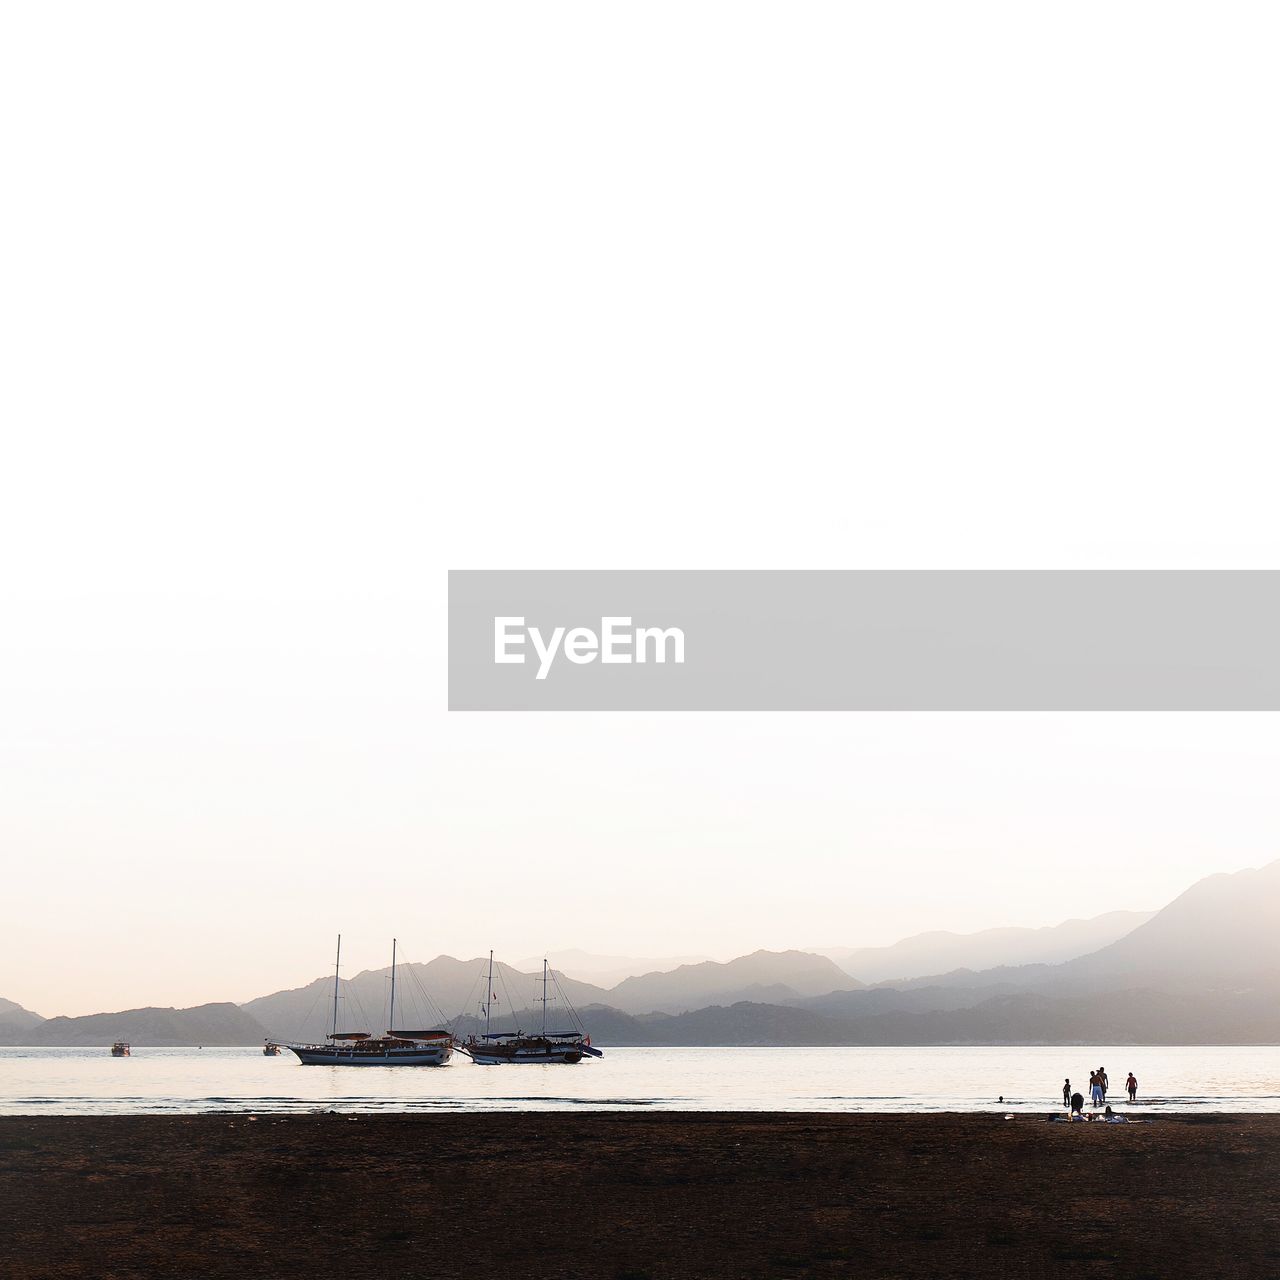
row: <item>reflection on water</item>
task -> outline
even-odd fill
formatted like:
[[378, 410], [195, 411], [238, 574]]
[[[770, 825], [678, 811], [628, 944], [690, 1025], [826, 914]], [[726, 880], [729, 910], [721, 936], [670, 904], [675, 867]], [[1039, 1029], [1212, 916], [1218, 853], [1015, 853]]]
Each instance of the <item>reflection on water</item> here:
[[[1141, 1115], [1194, 1111], [1280, 1112], [1280, 1047], [1037, 1047], [817, 1048], [606, 1048], [606, 1058], [577, 1065], [478, 1066], [459, 1056], [446, 1068], [303, 1067], [290, 1055], [264, 1057], [260, 1049], [135, 1049], [132, 1058], [112, 1059], [107, 1049], [0, 1049], [0, 1114], [34, 1114], [351, 1110], [393, 1112], [604, 1109], [842, 1111], [994, 1110], [1043, 1114], [1060, 1104], [1064, 1076], [1087, 1097], [1089, 1071], [1104, 1065], [1112, 1083], [1108, 1101], [1118, 1110]], [[1122, 1087], [1129, 1070], [1139, 1079], [1138, 1103], [1131, 1109]]]

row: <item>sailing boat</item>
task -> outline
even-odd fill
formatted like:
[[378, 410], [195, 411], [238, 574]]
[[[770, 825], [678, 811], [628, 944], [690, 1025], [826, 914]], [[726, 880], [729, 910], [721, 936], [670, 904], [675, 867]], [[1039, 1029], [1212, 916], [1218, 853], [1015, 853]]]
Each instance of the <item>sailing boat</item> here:
[[298, 1057], [302, 1065], [388, 1066], [443, 1066], [451, 1059], [453, 1045], [452, 1034], [446, 1030], [395, 1030], [396, 942], [393, 938], [389, 1028], [384, 1036], [374, 1037], [366, 1032], [338, 1031], [338, 1012], [341, 939], [339, 934], [335, 964], [332, 1028], [324, 1044], [289, 1044], [285, 1046]]
[[493, 951], [489, 956], [488, 984], [483, 1008], [485, 1027], [483, 1034], [470, 1036], [459, 1048], [477, 1064], [490, 1065], [525, 1063], [553, 1063], [576, 1064], [585, 1056], [602, 1057], [602, 1052], [592, 1046], [571, 1006], [570, 1015], [578, 1029], [562, 1032], [547, 1032], [548, 981], [559, 991], [559, 986], [544, 957], [541, 1000], [542, 1017], [540, 1034], [526, 1034], [518, 1029], [512, 1032], [491, 1032], [491, 1006], [495, 996], [493, 985]]

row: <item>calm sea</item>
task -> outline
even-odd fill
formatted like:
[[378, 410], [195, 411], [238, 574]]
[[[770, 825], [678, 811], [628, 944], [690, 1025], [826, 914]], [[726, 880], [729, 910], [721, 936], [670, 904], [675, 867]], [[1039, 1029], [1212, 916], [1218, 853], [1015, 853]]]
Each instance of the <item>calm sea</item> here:
[[362, 1111], [398, 1112], [591, 1109], [849, 1111], [1006, 1111], [1042, 1114], [1059, 1105], [1064, 1075], [1086, 1095], [1089, 1070], [1103, 1064], [1111, 1080], [1110, 1104], [1129, 1112], [1122, 1084], [1131, 1069], [1140, 1081], [1137, 1114], [1221, 1111], [1280, 1112], [1280, 1047], [1070, 1047], [786, 1048], [621, 1048], [577, 1065], [477, 1066], [458, 1054], [447, 1068], [302, 1067], [289, 1053], [267, 1059], [258, 1048], [175, 1049], [137, 1048], [131, 1058], [113, 1059], [107, 1049], [0, 1048], [0, 1114], [56, 1114]]

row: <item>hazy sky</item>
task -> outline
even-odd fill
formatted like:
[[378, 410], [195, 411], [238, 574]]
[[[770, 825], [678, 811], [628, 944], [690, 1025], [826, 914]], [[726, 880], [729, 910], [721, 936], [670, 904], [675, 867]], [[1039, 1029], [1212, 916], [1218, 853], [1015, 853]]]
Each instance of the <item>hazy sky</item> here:
[[1197, 877], [1280, 857], [1275, 799], [1277, 716], [451, 715], [445, 711], [445, 571], [451, 567], [1280, 567], [1276, 448], [1280, 184], [1271, 156], [1280, 89], [1271, 65], [1280, 16], [1268, 5], [910, 5], [383, 6], [362, 16], [333, 4], [156, 5], [9, 7], [0, 21], [0, 94], [8, 191], [0, 240], [3, 453], [0, 459], [0, 993], [47, 1014], [251, 996], [323, 973], [340, 927], [353, 968], [384, 964], [393, 933], [411, 959], [568, 947], [641, 955], [886, 941], [927, 928], [1027, 924], [1163, 903]]

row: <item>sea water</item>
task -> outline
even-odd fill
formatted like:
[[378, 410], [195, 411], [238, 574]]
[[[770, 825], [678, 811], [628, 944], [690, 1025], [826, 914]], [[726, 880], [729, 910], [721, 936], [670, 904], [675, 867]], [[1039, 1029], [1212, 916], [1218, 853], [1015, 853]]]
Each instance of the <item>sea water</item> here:
[[[260, 1048], [135, 1048], [131, 1057], [111, 1058], [108, 1048], [0, 1048], [0, 1114], [111, 1114], [237, 1112], [378, 1112], [608, 1110], [867, 1112], [980, 1111], [1043, 1115], [1060, 1108], [1063, 1077], [1088, 1098], [1089, 1071], [1104, 1065], [1110, 1080], [1109, 1102], [1117, 1111], [1142, 1116], [1212, 1112], [1280, 1112], [1280, 1046], [1091, 1047], [605, 1048], [605, 1057], [572, 1065], [477, 1066], [459, 1054], [444, 1068], [301, 1066], [289, 1052], [266, 1058]], [[1130, 1070], [1140, 1080], [1137, 1105], [1130, 1107], [1123, 1087]]]

